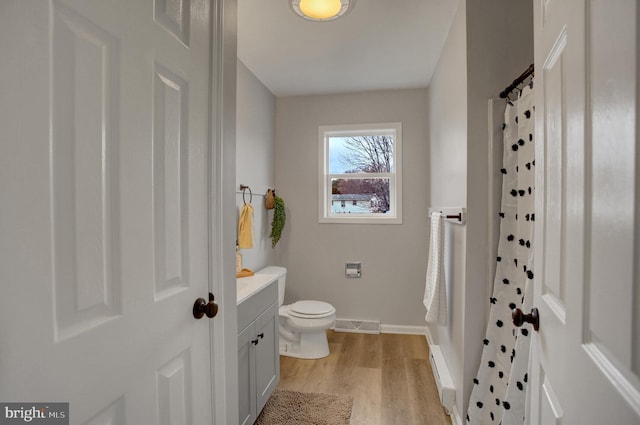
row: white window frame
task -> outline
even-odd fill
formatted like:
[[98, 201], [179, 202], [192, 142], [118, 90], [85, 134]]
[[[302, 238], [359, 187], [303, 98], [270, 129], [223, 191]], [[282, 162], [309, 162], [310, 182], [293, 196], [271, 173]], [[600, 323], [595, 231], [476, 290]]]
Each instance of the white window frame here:
[[[318, 135], [319, 141], [319, 223], [380, 224], [402, 224], [402, 126], [400, 122], [383, 123], [338, 125], [327, 125], [319, 126]], [[332, 178], [353, 178], [360, 174], [329, 174], [329, 145], [328, 141], [330, 137], [346, 137], [362, 135], [378, 135], [382, 134], [392, 134], [394, 138], [393, 165], [391, 173], [361, 173], [369, 178], [389, 178], [390, 202], [390, 212], [382, 214], [375, 213], [353, 216], [345, 216], [345, 214], [334, 214], [331, 207], [332, 193]]]

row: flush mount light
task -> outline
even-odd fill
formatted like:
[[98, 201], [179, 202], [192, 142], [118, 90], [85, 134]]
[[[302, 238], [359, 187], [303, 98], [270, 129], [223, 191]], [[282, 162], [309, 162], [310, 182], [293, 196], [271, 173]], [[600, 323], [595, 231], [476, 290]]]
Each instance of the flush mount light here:
[[291, 5], [294, 11], [300, 16], [308, 20], [319, 21], [327, 21], [336, 19], [342, 16], [354, 6], [356, 0], [292, 0]]

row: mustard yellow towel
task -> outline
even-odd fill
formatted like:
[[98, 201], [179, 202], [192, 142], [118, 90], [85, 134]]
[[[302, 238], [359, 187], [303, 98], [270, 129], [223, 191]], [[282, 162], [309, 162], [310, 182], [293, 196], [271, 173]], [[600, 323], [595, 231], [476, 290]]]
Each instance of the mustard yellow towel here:
[[237, 278], [249, 277], [254, 275], [255, 274], [252, 270], [244, 268], [238, 273], [236, 275]]
[[238, 227], [238, 247], [244, 249], [253, 248], [252, 224], [254, 207], [251, 204], [245, 203], [242, 208], [239, 220]]

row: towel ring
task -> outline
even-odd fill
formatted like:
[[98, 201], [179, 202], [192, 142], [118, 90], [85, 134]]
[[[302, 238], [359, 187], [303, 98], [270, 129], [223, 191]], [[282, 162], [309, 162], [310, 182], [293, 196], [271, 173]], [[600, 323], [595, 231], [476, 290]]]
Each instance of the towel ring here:
[[246, 190], [248, 189], [250, 194], [250, 198], [249, 203], [252, 203], [252, 192], [249, 186], [240, 184], [240, 189], [242, 190], [243, 202], [246, 206], [247, 203], [245, 197]]

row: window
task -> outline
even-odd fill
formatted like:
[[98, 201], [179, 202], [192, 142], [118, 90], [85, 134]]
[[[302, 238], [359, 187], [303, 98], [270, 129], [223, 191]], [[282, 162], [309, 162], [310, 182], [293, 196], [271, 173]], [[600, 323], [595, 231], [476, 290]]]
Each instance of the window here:
[[319, 185], [319, 222], [324, 223], [379, 223], [398, 224], [402, 223], [401, 208], [401, 123], [379, 123], [377, 124], [324, 126], [319, 127], [319, 154], [320, 162]]

